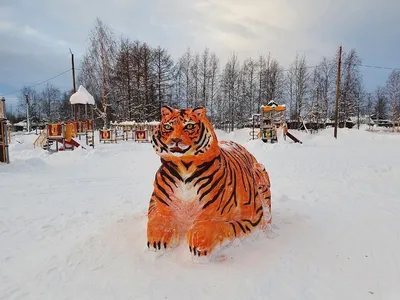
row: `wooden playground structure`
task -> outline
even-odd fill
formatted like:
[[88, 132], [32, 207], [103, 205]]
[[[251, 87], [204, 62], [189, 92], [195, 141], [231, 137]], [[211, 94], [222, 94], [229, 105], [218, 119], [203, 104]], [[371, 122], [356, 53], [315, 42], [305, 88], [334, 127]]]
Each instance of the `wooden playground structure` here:
[[8, 143], [9, 145], [9, 136], [7, 122], [6, 113], [5, 100], [3, 97], [0, 101], [0, 162], [2, 163], [6, 163], [6, 164], [10, 163], [9, 154]]
[[[83, 86], [80, 86], [77, 92], [70, 97], [70, 102], [72, 109], [73, 121], [52, 123], [51, 124], [47, 124], [33, 144], [36, 147], [40, 147], [46, 150], [56, 152], [63, 150], [73, 150], [78, 147], [94, 147], [94, 123], [93, 125], [94, 113], [93, 108], [95, 104], [93, 96], [89, 94]], [[85, 109], [84, 117], [82, 118], [81, 110], [80, 109], [83, 105]], [[88, 118], [88, 106], [90, 106], [91, 112], [91, 118]], [[84, 137], [84, 143], [81, 142]]]
[[[288, 127], [286, 121], [286, 105], [279, 105], [273, 101], [270, 101], [267, 106], [262, 105], [260, 108], [260, 114], [253, 115], [253, 129], [250, 133], [253, 138], [260, 138], [263, 142], [268, 143], [266, 142], [274, 143], [278, 142], [278, 129], [281, 128], [282, 130], [282, 136], [285, 141], [287, 136], [296, 143], [303, 143], [295, 137], [288, 131]], [[259, 130], [256, 134], [255, 129], [255, 117], [259, 118], [258, 119], [259, 125]]]
[[104, 129], [99, 131], [99, 141], [104, 143], [109, 142], [113, 143], [117, 143], [117, 141], [125, 141], [132, 140], [136, 142], [150, 142], [152, 137], [153, 132], [155, 128], [159, 122], [148, 122], [140, 123], [132, 121], [132, 122], [111, 123], [110, 128], [108, 129]]
[[[65, 124], [60, 122], [55, 124], [47, 124], [38, 137], [34, 143], [34, 147], [40, 147], [46, 150], [50, 151], [53, 144], [55, 145], [55, 149], [52, 149], [56, 152], [63, 150], [73, 150], [77, 147], [82, 146], [75, 138], [79, 138], [80, 141], [84, 136], [85, 140], [85, 144], [89, 146], [94, 147], [94, 141], [93, 120], [87, 120], [81, 121], [76, 119], [74, 122], [70, 121]], [[60, 148], [60, 144], [62, 145]]]

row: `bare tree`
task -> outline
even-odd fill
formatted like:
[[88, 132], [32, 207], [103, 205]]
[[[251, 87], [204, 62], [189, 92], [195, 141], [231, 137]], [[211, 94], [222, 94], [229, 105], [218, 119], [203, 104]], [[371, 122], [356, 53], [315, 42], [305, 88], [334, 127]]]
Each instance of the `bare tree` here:
[[82, 83], [94, 96], [100, 94], [100, 108], [96, 107], [97, 115], [103, 120], [105, 127], [111, 116], [111, 112], [109, 108], [112, 104], [113, 96], [113, 92], [112, 78], [115, 64], [116, 52], [116, 43], [114, 39], [113, 33], [110, 28], [105, 25], [101, 20], [97, 18], [94, 26], [89, 35], [90, 46], [83, 58], [81, 66], [81, 72], [78, 78], [78, 82]]
[[362, 87], [362, 77], [359, 68], [361, 61], [358, 55], [354, 49], [351, 49], [347, 54], [343, 52], [343, 61], [342, 76], [341, 97], [339, 109], [340, 119], [344, 123], [350, 116], [355, 116], [357, 109], [357, 96], [361, 93]]
[[253, 114], [258, 112], [259, 108], [255, 104], [255, 98], [257, 94], [257, 75], [256, 73], [257, 69], [257, 65], [255, 61], [250, 58], [245, 60], [242, 66], [241, 74], [242, 78], [241, 80], [242, 84], [242, 101], [245, 106], [244, 111], [247, 112], [246, 118], [250, 118]]
[[326, 56], [322, 60], [316, 68], [318, 73], [319, 79], [319, 87], [321, 95], [321, 103], [322, 107], [321, 108], [324, 118], [327, 119], [333, 114], [333, 106], [334, 102], [336, 73], [335, 72], [335, 61], [332, 59], [329, 60]]
[[73, 90], [68, 90], [70, 91], [64, 92], [62, 93], [60, 99], [59, 104], [57, 107], [57, 113], [58, 119], [56, 120], [60, 120], [65, 122], [71, 119], [71, 106], [69, 100], [72, 94], [73, 94]]
[[[26, 120], [27, 112], [27, 106], [29, 106], [29, 110], [30, 122], [34, 121], [38, 122], [41, 120], [42, 116], [40, 106], [40, 100], [39, 93], [33, 88], [25, 86], [21, 89], [21, 93], [18, 97], [18, 109], [21, 114]], [[26, 99], [26, 98], [28, 98], [28, 104]]]
[[200, 66], [200, 57], [198, 53], [195, 53], [194, 57], [191, 64], [191, 68], [192, 86], [191, 91], [193, 102], [192, 106], [199, 106], [199, 100], [198, 102], [199, 97], [200, 85], [200, 74], [199, 70]]
[[283, 69], [280, 65], [276, 59], [272, 58], [270, 52], [266, 61], [267, 67], [265, 71], [266, 72], [264, 86], [265, 84], [266, 101], [268, 102], [272, 101], [277, 102], [281, 101], [283, 96], [284, 78]]
[[201, 98], [200, 105], [206, 107], [208, 107], [208, 100], [209, 88], [210, 68], [209, 63], [210, 55], [209, 50], [210, 49], [206, 48], [203, 53], [201, 59], [200, 71], [201, 81]]
[[326, 121], [329, 117], [332, 111], [334, 91], [334, 65], [332, 60], [329, 60], [325, 57], [323, 57], [322, 61], [315, 67], [312, 73], [312, 83], [310, 87], [311, 97], [311, 113], [310, 117], [314, 118], [314, 121], [319, 123], [322, 120]]
[[192, 74], [191, 70], [192, 58], [192, 54], [190, 49], [187, 49], [186, 53], [185, 53], [181, 59], [181, 69], [183, 74], [185, 86], [185, 93], [186, 107], [190, 107], [193, 106], [193, 99], [191, 95], [191, 90]]
[[240, 68], [238, 60], [236, 53], [232, 53], [224, 68], [222, 76], [222, 81], [224, 96], [221, 100], [223, 100], [223, 106], [224, 113], [222, 114], [223, 118], [223, 122], [229, 120], [230, 128], [231, 132], [234, 130], [237, 118], [236, 119], [236, 115], [242, 113], [238, 111], [239, 104], [237, 103], [241, 100], [239, 96], [240, 94], [239, 84]]
[[302, 115], [304, 110], [307, 105], [306, 100], [307, 93], [309, 92], [309, 84], [310, 74], [307, 66], [305, 54], [301, 57], [297, 54], [294, 61], [291, 65], [288, 74], [287, 79], [287, 85], [289, 89], [288, 93], [290, 97], [290, 106], [291, 118], [298, 120]]
[[266, 99], [265, 95], [266, 91], [265, 84], [266, 79], [265, 79], [267, 71], [267, 64], [265, 59], [263, 55], [260, 55], [258, 59], [258, 65], [257, 63], [258, 69], [257, 75], [258, 79], [258, 100], [257, 107], [261, 107], [261, 105], [266, 104]]
[[387, 81], [386, 89], [388, 94], [388, 98], [391, 104], [391, 111], [390, 111], [393, 130], [394, 132], [395, 126], [395, 122], [399, 120], [399, 116], [400, 110], [399, 112], [400, 98], [400, 71], [398, 70], [393, 70], [390, 74]]
[[370, 116], [374, 113], [374, 97], [372, 93], [370, 92], [366, 92], [364, 96], [364, 103], [362, 113], [367, 115]]
[[44, 88], [40, 94], [40, 108], [42, 112], [42, 117], [47, 119], [46, 120], [51, 123], [57, 121], [59, 118], [58, 107], [60, 103], [61, 99], [61, 91], [52, 84], [47, 82]]
[[135, 93], [135, 83], [133, 53], [133, 47], [131, 42], [126, 38], [122, 38], [120, 42], [119, 49], [116, 59], [116, 63], [113, 75], [114, 92], [116, 100], [114, 112], [118, 120], [128, 119], [131, 120], [133, 116], [132, 113], [133, 100], [133, 96]]
[[184, 76], [183, 67], [184, 69], [183, 57], [181, 57], [177, 62], [174, 67], [173, 70], [173, 89], [174, 91], [173, 98], [172, 102], [176, 105], [180, 107], [186, 106], [185, 105], [186, 101], [185, 100], [185, 93], [184, 95], [185, 87]]
[[[156, 100], [159, 104], [159, 107], [166, 103], [168, 97], [171, 92], [171, 82], [173, 74], [172, 75], [173, 62], [171, 58], [166, 49], [158, 47], [154, 51], [154, 57], [152, 65], [153, 72], [155, 75], [156, 94], [157, 98]], [[161, 118], [160, 114], [157, 118]]]
[[217, 76], [218, 78], [219, 66], [219, 60], [215, 53], [213, 52], [210, 57], [210, 97], [209, 95], [210, 103], [210, 116], [212, 121], [214, 122], [214, 118], [215, 112], [214, 113], [215, 106], [215, 102], [217, 102], [216, 97], [217, 99], [218, 86], [219, 82]]
[[378, 86], [375, 91], [375, 112], [378, 121], [387, 118], [387, 93], [384, 87]]

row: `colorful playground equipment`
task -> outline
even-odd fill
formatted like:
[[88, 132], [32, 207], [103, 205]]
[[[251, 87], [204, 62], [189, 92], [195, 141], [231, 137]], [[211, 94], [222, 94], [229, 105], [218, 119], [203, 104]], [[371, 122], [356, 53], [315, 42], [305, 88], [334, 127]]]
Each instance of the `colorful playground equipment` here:
[[118, 141], [123, 140], [127, 141], [129, 140], [133, 140], [137, 142], [150, 142], [152, 137], [153, 132], [155, 128], [159, 122], [146, 122], [140, 123], [133, 121], [132, 122], [126, 121], [127, 122], [113, 123], [110, 124], [110, 129], [104, 129], [99, 131], [99, 141], [104, 143], [109, 142], [115, 143]]
[[[34, 147], [40, 147], [46, 150], [58, 152], [64, 150], [73, 150], [77, 147], [81, 146], [81, 147], [85, 148], [84, 144], [80, 142], [82, 136], [85, 136], [85, 144], [91, 147], [94, 147], [94, 137], [93, 124], [92, 120], [80, 121], [76, 120], [72, 122], [70, 120], [67, 124], [61, 123], [51, 124], [47, 124], [38, 137], [34, 143]], [[51, 149], [54, 144], [55, 149]], [[59, 147], [61, 143], [62, 147]], [[78, 137], [80, 139], [75, 139]]]
[[8, 164], [10, 162], [9, 157], [9, 152], [8, 147], [9, 137], [7, 127], [6, 109], [5, 104], [5, 98], [0, 99], [0, 162], [2, 163], [6, 163]]
[[303, 143], [295, 137], [289, 132], [287, 127], [285, 114], [286, 110], [286, 105], [279, 105], [273, 101], [269, 101], [268, 105], [260, 107], [259, 121], [260, 127], [259, 131], [257, 135], [254, 134], [254, 129], [255, 125], [253, 121], [253, 137], [261, 138], [262, 141], [266, 143], [269, 141], [272, 143], [278, 142], [278, 129], [281, 128], [284, 140], [286, 140], [286, 135], [296, 143]]
[[[66, 123], [60, 122], [49, 124], [44, 128], [34, 143], [34, 147], [40, 147], [48, 151], [73, 150], [80, 146], [85, 149], [85, 145], [89, 147], [94, 147], [94, 140], [93, 107], [95, 103], [93, 96], [89, 94], [83, 86], [80, 86], [77, 92], [70, 97], [70, 103], [72, 107], [73, 115], [74, 120]], [[91, 119], [88, 118], [88, 105], [90, 105], [91, 111]], [[81, 109], [80, 109], [83, 105], [85, 110], [84, 118], [82, 118]], [[85, 138], [84, 143], [80, 141]]]

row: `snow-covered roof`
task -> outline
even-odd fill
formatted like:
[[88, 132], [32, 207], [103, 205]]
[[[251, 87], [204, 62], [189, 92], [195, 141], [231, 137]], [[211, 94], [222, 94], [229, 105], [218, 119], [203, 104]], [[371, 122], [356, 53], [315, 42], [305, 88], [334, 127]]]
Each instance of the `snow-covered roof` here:
[[14, 126], [21, 127], [27, 126], [27, 122], [24, 120], [25, 121], [21, 121], [13, 124]]
[[73, 94], [70, 98], [70, 104], [84, 104], [95, 105], [95, 101], [93, 96], [81, 85], [80, 85], [77, 92]]

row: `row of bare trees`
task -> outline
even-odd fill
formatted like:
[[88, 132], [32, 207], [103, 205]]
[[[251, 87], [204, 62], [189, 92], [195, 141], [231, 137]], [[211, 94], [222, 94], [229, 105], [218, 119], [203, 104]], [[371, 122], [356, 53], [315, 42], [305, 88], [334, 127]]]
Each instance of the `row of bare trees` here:
[[8, 118], [16, 122], [22, 120], [26, 119], [27, 104], [29, 106], [30, 120], [35, 123], [50, 122], [55, 122], [59, 120], [67, 120], [71, 118], [71, 109], [69, 103], [69, 98], [71, 94], [71, 91], [65, 92], [61, 92], [61, 90], [52, 84], [47, 82], [41, 90], [37, 90], [33, 88], [26, 86], [21, 89], [17, 105], [17, 109], [8, 112]]
[[[166, 104], [181, 107], [206, 106], [213, 123], [220, 125], [228, 122], [231, 128], [242, 125], [250, 119], [253, 114], [259, 112], [260, 106], [272, 101], [288, 105], [290, 117], [295, 119], [311, 116], [326, 119], [332, 116], [337, 64], [336, 57], [329, 59], [325, 57], [317, 66], [309, 66], [305, 56], [297, 56], [288, 70], [284, 70], [283, 66], [270, 54], [266, 56], [260, 55], [257, 59], [249, 58], [241, 62], [234, 52], [222, 67], [219, 58], [207, 48], [201, 53], [195, 53], [188, 49], [181, 57], [174, 61], [165, 48], [151, 46], [146, 43], [122, 38], [117, 42], [112, 31], [99, 18], [89, 36], [90, 44], [83, 58], [77, 83], [84, 85], [97, 99], [99, 104], [98, 114], [104, 121], [133, 119], [139, 121], [159, 119], [159, 106]], [[343, 74], [340, 113], [341, 118], [345, 119], [355, 114], [360, 102], [363, 98], [363, 90], [359, 59], [355, 50], [343, 54]]]
[[[165, 48], [155, 47], [137, 40], [133, 41], [125, 37], [116, 39], [112, 30], [98, 18], [89, 35], [89, 45], [78, 69], [77, 83], [82, 85], [95, 97], [97, 105], [96, 112], [104, 125], [111, 121], [121, 121], [125, 120], [148, 121], [159, 119], [160, 106], [165, 104], [180, 107], [205, 106], [213, 123], [218, 127], [228, 124], [228, 128], [240, 127], [250, 120], [253, 114], [258, 113], [261, 105], [265, 105], [271, 101], [287, 105], [289, 117], [295, 119], [303, 118], [325, 120], [333, 116], [336, 88], [337, 66], [338, 54], [323, 58], [317, 65], [309, 66], [305, 55], [297, 55], [287, 70], [270, 54], [240, 61], [236, 53], [232, 53], [223, 65], [214, 52], [207, 48], [201, 54], [188, 49], [175, 61]], [[376, 91], [369, 93], [365, 91], [360, 70], [361, 61], [355, 49], [342, 53], [341, 86], [339, 113], [341, 122], [358, 114], [377, 114], [382, 118], [390, 117], [394, 119], [399, 116], [400, 100], [400, 71], [393, 71], [385, 87], [378, 87]], [[58, 91], [52, 97], [50, 84], [40, 94], [29, 90], [32, 99], [38, 99], [37, 110], [48, 119], [67, 118], [68, 109], [64, 102], [69, 96]], [[54, 100], [58, 99], [57, 105], [51, 103], [50, 98]], [[21, 97], [21, 106], [24, 102], [24, 97]]]
[[389, 119], [393, 124], [400, 121], [400, 70], [393, 70], [390, 74], [388, 78], [387, 82], [385, 86], [378, 86], [374, 92], [367, 94], [367, 106], [371, 108], [374, 112], [376, 114], [376, 118], [381, 119]]

